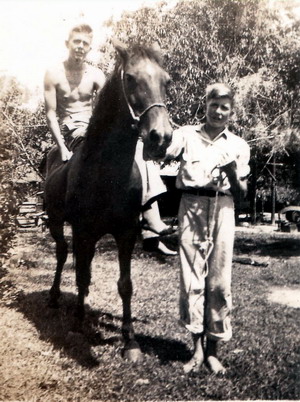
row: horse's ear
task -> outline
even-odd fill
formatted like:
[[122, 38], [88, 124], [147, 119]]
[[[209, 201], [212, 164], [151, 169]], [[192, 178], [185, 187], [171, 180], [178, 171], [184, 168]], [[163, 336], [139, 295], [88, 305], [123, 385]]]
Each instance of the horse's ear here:
[[159, 42], [157, 41], [153, 43], [152, 43], [151, 47], [153, 51], [154, 50], [156, 52], [161, 53], [161, 47]]
[[115, 48], [123, 61], [124, 62], [126, 62], [128, 58], [128, 55], [127, 46], [123, 43], [117, 39], [115, 38], [113, 38], [112, 41], [112, 43]]
[[150, 48], [155, 55], [156, 58], [158, 63], [161, 65], [163, 64], [163, 53], [159, 42], [157, 40], [156, 42], [152, 43], [150, 47]]

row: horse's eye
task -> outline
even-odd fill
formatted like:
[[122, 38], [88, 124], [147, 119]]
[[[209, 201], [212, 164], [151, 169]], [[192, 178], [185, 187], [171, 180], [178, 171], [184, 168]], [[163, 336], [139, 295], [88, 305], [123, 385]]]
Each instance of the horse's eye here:
[[125, 78], [126, 76], [126, 81], [127, 85], [131, 87], [135, 87], [137, 84], [134, 76], [130, 74], [126, 73]]

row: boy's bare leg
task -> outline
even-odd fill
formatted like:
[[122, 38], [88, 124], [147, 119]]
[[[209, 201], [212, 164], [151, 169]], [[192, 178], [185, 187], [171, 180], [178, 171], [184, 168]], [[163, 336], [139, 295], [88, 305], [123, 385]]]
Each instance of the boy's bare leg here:
[[194, 344], [194, 354], [190, 361], [185, 364], [184, 367], [184, 373], [188, 373], [192, 371], [198, 371], [202, 365], [204, 361], [204, 335], [202, 334], [192, 334], [192, 336]]
[[160, 240], [159, 235], [161, 233], [169, 234], [173, 231], [172, 227], [165, 224], [161, 218], [158, 204], [157, 200], [151, 204], [150, 208], [143, 212], [143, 218], [146, 222], [149, 228], [144, 225], [142, 229], [143, 247], [145, 251], [157, 251], [167, 256], [174, 256], [178, 254], [177, 251], [171, 250]]
[[218, 374], [225, 374], [226, 370], [225, 368], [218, 359], [217, 356], [217, 341], [211, 340], [212, 339], [207, 339], [206, 356], [206, 362], [209, 368], [213, 373]]
[[149, 227], [156, 231], [158, 234], [164, 230], [168, 228], [168, 227], [162, 220], [160, 214], [158, 203], [159, 202], [155, 201], [151, 205], [149, 209], [148, 209], [143, 212], [143, 217], [146, 221], [148, 223]]

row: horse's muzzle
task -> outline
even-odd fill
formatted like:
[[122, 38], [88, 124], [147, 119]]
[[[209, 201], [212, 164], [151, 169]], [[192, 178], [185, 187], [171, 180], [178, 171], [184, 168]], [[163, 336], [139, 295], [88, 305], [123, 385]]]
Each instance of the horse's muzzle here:
[[158, 160], [164, 158], [166, 154], [166, 151], [171, 142], [172, 136], [172, 132], [162, 135], [156, 130], [152, 130], [144, 141], [144, 158], [149, 159]]

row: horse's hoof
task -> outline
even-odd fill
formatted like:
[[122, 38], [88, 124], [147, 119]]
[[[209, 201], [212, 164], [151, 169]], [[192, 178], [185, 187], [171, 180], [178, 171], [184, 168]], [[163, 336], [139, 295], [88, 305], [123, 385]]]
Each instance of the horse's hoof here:
[[125, 360], [127, 360], [133, 363], [138, 363], [143, 361], [143, 355], [139, 347], [131, 349], [125, 349], [124, 352], [123, 356]]

